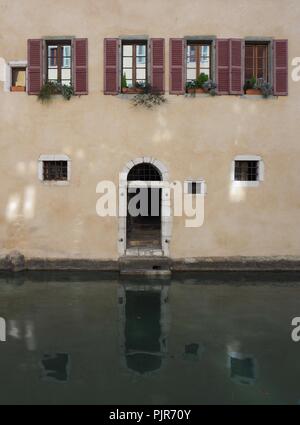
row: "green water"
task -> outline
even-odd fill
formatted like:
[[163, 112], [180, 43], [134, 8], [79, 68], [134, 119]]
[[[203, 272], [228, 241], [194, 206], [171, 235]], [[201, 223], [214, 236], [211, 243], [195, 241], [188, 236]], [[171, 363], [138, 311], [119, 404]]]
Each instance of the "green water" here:
[[292, 319], [300, 316], [300, 276], [296, 274], [205, 274], [176, 276], [170, 280], [157, 281], [121, 279], [117, 276], [98, 273], [31, 273], [0, 276], [0, 316], [6, 320], [6, 342], [0, 342], [0, 404], [95, 404], [300, 404], [300, 343], [291, 341]]

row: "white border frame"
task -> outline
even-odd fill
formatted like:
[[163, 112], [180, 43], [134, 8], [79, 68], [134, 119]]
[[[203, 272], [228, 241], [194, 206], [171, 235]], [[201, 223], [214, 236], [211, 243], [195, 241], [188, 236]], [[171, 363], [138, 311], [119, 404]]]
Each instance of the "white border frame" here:
[[[264, 163], [261, 157], [262, 156], [254, 155], [237, 155], [232, 162], [231, 167], [231, 180], [234, 187], [257, 187], [261, 184], [260, 183], [264, 181]], [[259, 167], [258, 172], [258, 180], [256, 181], [236, 181], [235, 178], [235, 161], [257, 161], [259, 162], [258, 167]]]
[[[169, 175], [166, 167], [162, 162], [152, 157], [141, 157], [130, 161], [127, 163], [120, 174], [119, 181], [119, 207], [118, 230], [118, 252], [120, 256], [169, 256], [169, 244], [171, 239], [172, 217], [170, 211], [171, 206], [170, 193], [168, 186]], [[135, 248], [131, 249], [127, 249], [126, 231], [127, 213], [127, 190], [129, 186], [132, 187], [161, 187], [162, 191], [161, 206], [162, 206], [161, 219], [161, 249], [141, 249]], [[159, 182], [143, 181], [127, 182], [127, 177], [130, 170], [136, 165], [137, 165], [143, 163], [148, 163], [152, 164], [160, 171], [161, 177], [161, 181]]]
[[28, 67], [27, 60], [21, 60], [17, 61], [9, 61], [6, 65], [5, 73], [4, 92], [11, 92], [12, 72], [12, 68], [26, 68], [26, 78], [25, 85], [26, 83], [26, 88], [25, 92], [12, 92], [15, 93], [27, 93], [28, 83]]
[[[69, 185], [71, 177], [71, 160], [67, 155], [63, 154], [58, 154], [56, 155], [40, 155], [39, 159], [38, 160], [38, 178], [43, 184], [48, 185], [62, 186]], [[55, 180], [51, 181], [45, 180], [43, 178], [43, 162], [45, 161], [67, 161], [67, 180]]]
[[[199, 196], [203, 195], [202, 196], [207, 194], [207, 187], [205, 179], [201, 178], [193, 179], [194, 178], [189, 178], [184, 181], [184, 195]], [[199, 193], [193, 194], [188, 191], [188, 185], [191, 183], [200, 183], [201, 187], [201, 192]]]

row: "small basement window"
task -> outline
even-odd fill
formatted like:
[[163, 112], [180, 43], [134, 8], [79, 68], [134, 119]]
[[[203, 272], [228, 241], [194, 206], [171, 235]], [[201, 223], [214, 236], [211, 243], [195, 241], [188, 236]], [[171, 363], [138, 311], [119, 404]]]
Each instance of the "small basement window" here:
[[263, 162], [259, 156], [237, 156], [233, 162], [232, 179], [234, 182], [235, 186], [258, 186], [259, 182], [263, 180], [264, 167]]
[[26, 90], [26, 67], [18, 67], [15, 66], [11, 67], [11, 91], [16, 92], [25, 92]]
[[69, 158], [65, 155], [41, 155], [39, 159], [39, 167], [38, 171], [40, 180], [46, 182], [62, 183], [66, 183], [70, 180], [71, 162]]

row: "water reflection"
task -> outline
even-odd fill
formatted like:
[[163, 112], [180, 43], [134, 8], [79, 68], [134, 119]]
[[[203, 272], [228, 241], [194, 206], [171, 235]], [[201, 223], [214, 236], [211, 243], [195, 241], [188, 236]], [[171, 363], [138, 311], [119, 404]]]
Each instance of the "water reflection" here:
[[120, 326], [120, 346], [123, 364], [130, 370], [139, 374], [148, 374], [160, 369], [166, 359], [168, 347], [167, 341], [170, 322], [169, 302], [168, 293], [169, 287], [165, 284], [133, 284], [130, 282], [124, 282], [119, 287], [118, 291]]
[[230, 378], [235, 382], [242, 385], [254, 385], [256, 380], [257, 370], [257, 363], [254, 357], [246, 354], [241, 351], [240, 347], [240, 343], [236, 342], [228, 345], [227, 349], [228, 355], [228, 362], [227, 364], [230, 371]]

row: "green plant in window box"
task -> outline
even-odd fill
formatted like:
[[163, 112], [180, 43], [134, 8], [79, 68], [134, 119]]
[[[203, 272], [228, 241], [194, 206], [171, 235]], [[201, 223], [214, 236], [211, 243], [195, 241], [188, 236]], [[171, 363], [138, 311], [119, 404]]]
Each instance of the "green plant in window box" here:
[[54, 95], [62, 95], [65, 100], [70, 100], [73, 95], [75, 95], [74, 88], [71, 86], [64, 85], [60, 83], [54, 82], [49, 81], [44, 84], [41, 89], [38, 96], [38, 100], [42, 102], [42, 103], [46, 103], [49, 102]]
[[260, 89], [258, 88], [257, 87], [257, 81], [255, 77], [253, 75], [252, 78], [246, 80], [244, 86], [244, 90], [245, 94], [250, 95], [260, 95], [261, 93]]
[[207, 80], [203, 85], [203, 89], [213, 97], [217, 95], [217, 85], [214, 81], [210, 80]]
[[273, 88], [271, 84], [267, 82], [262, 79], [258, 80], [255, 86], [255, 88], [259, 90], [262, 96], [266, 99], [273, 95]]
[[142, 92], [137, 94], [133, 97], [132, 102], [134, 106], [142, 106], [148, 109], [150, 109], [156, 106], [158, 106], [166, 102], [167, 101], [164, 95], [154, 90], [153, 89], [150, 84], [146, 83], [147, 84], [140, 84], [138, 88], [139, 88], [143, 91]]
[[186, 90], [188, 94], [190, 94], [194, 95], [197, 93], [206, 93], [206, 91], [204, 87], [204, 84], [209, 80], [208, 75], [204, 73], [200, 73], [196, 79], [192, 81], [186, 83]]

